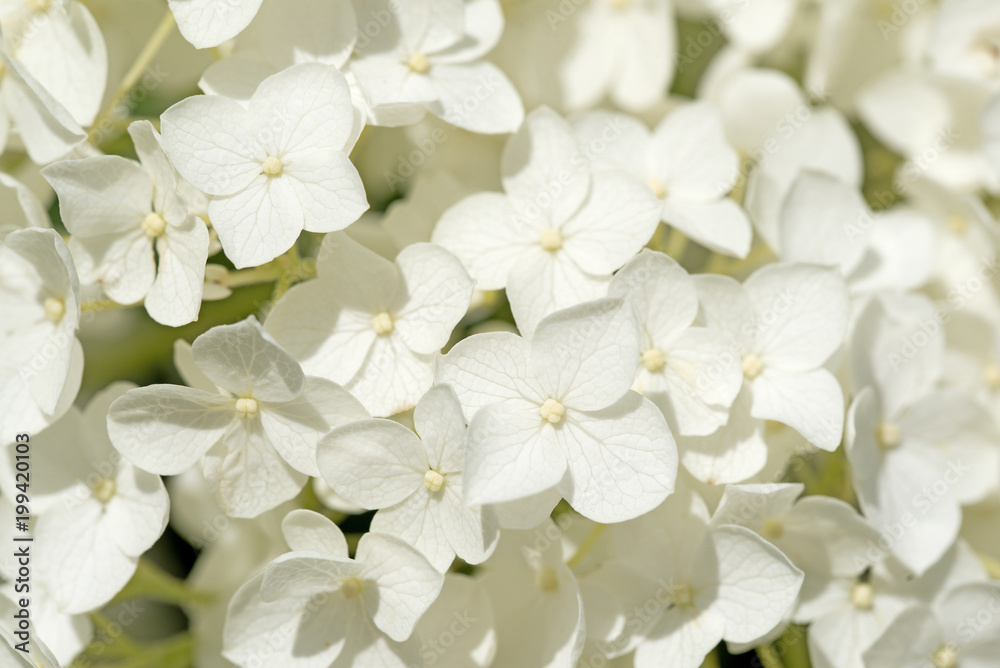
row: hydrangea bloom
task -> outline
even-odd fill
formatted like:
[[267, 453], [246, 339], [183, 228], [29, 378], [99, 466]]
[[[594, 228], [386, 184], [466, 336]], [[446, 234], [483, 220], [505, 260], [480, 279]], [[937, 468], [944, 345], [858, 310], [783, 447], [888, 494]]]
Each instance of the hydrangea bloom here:
[[180, 474], [202, 460], [206, 478], [210, 481], [226, 513], [238, 517], [253, 517], [296, 495], [310, 475], [318, 475], [315, 450], [317, 439], [338, 424], [367, 417], [367, 413], [349, 393], [326, 379], [306, 376], [294, 359], [266, 334], [253, 316], [238, 324], [215, 327], [197, 339], [191, 349], [198, 369], [217, 386], [215, 393], [194, 387], [155, 385], [130, 391], [109, 407], [108, 428], [112, 442], [126, 457], [145, 470], [166, 475]]

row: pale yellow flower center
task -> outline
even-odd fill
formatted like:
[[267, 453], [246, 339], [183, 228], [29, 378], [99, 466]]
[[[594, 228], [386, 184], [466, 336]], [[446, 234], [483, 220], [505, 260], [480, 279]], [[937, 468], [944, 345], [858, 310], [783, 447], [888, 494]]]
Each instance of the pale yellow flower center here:
[[670, 594], [675, 605], [679, 607], [689, 607], [693, 604], [694, 598], [694, 593], [693, 589], [689, 583], [684, 582], [672, 587]]
[[280, 175], [283, 170], [283, 164], [280, 159], [274, 156], [269, 156], [264, 161], [261, 168], [263, 173], [268, 176], [272, 177]]
[[662, 369], [665, 365], [665, 357], [662, 351], [657, 348], [652, 348], [643, 352], [641, 356], [642, 362], [646, 369], [651, 372], [656, 372]]
[[989, 389], [994, 390], [1000, 389], [1000, 366], [996, 362], [991, 360], [984, 365], [983, 372], [983, 379]]
[[938, 648], [931, 656], [931, 660], [935, 668], [955, 668], [958, 664], [958, 652], [956, 647], [951, 644], [946, 644]]
[[361, 581], [356, 577], [351, 577], [342, 581], [340, 588], [340, 593], [345, 597], [343, 598], [352, 599], [357, 598], [362, 592], [363, 587]]
[[950, 232], [955, 235], [962, 235], [968, 229], [968, 221], [962, 214], [954, 214], [947, 218], [947, 227]]
[[103, 504], [107, 504], [112, 499], [116, 492], [116, 484], [114, 480], [109, 478], [101, 478], [92, 488], [93, 497]]
[[45, 12], [49, 9], [51, 4], [50, 0], [27, 0], [28, 7], [35, 12]]
[[418, 74], [426, 74], [429, 70], [431, 65], [429, 60], [426, 55], [420, 52], [415, 52], [409, 56], [406, 62], [407, 65], [412, 72]]
[[763, 370], [763, 363], [759, 356], [750, 352], [742, 357], [742, 367], [743, 373], [746, 379], [751, 380], [755, 379]]
[[882, 448], [887, 450], [895, 448], [900, 444], [901, 438], [901, 434], [899, 425], [891, 421], [882, 421], [876, 429], [876, 438], [878, 443]]
[[144, 219], [142, 223], [142, 229], [146, 236], [152, 239], [160, 237], [164, 232], [166, 228], [166, 221], [157, 213], [151, 211]]
[[539, 413], [542, 418], [552, 424], [556, 424], [561, 421], [565, 413], [565, 407], [559, 402], [553, 399], [547, 399], [539, 409]]
[[850, 594], [850, 601], [854, 607], [860, 610], [869, 610], [873, 609], [875, 591], [871, 584], [867, 582], [857, 582], [852, 587]]
[[540, 235], [540, 244], [542, 248], [548, 251], [553, 252], [561, 249], [563, 244], [563, 239], [559, 230], [554, 228], [549, 228], [542, 231]]
[[664, 199], [667, 193], [665, 185], [658, 179], [654, 178], [649, 178], [646, 182], [648, 186], [652, 191], [655, 196], [659, 199]]
[[386, 335], [392, 332], [394, 328], [394, 322], [392, 316], [387, 312], [381, 312], [372, 317], [372, 327], [378, 335]]
[[43, 307], [45, 315], [49, 320], [55, 323], [60, 322], [65, 313], [65, 301], [56, 297], [47, 297], [43, 303]]
[[430, 469], [424, 475], [423, 485], [431, 492], [436, 492], [443, 488], [445, 481], [445, 476], [440, 473], [440, 472]]
[[242, 397], [237, 400], [235, 405], [236, 411], [240, 416], [242, 418], [250, 418], [255, 416], [258, 412], [258, 402], [253, 397]]

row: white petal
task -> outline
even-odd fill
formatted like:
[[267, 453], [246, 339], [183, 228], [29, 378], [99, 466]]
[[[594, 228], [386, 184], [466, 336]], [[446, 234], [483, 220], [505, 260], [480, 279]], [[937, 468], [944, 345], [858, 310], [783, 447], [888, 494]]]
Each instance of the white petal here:
[[285, 252], [292, 246], [304, 228], [304, 211], [296, 189], [299, 185], [291, 175], [269, 177], [259, 172], [254, 180], [243, 189], [231, 195], [216, 196], [209, 202], [208, 213], [224, 250], [237, 268], [242, 268], [264, 264]]
[[782, 422], [792, 427], [811, 443], [825, 450], [832, 451], [839, 445], [843, 431], [844, 406], [842, 389], [834, 376], [824, 369], [798, 373], [781, 371], [776, 369], [765, 369], [753, 383], [753, 407], [751, 412], [754, 417]]
[[151, 178], [138, 163], [118, 156], [99, 156], [81, 160], [63, 161], [50, 165], [43, 170], [43, 174], [56, 191], [59, 198], [62, 220], [71, 234], [87, 237], [116, 233], [121, 234], [139, 229], [145, 217], [151, 210], [153, 195], [153, 184]]
[[516, 212], [531, 219], [548, 220], [555, 224], [563, 222], [581, 205], [589, 190], [588, 162], [580, 159], [579, 147], [568, 123], [547, 107], [539, 107], [530, 113], [521, 127], [508, 142], [502, 155], [502, 170], [504, 187]]
[[438, 115], [450, 124], [472, 132], [494, 134], [509, 133], [519, 129], [524, 119], [524, 110], [517, 90], [503, 72], [490, 62], [482, 62], [459, 65], [442, 64], [434, 66], [431, 79], [438, 94], [442, 111]]
[[569, 476], [560, 485], [560, 491], [573, 508], [589, 519], [603, 523], [618, 522], [633, 518], [655, 508], [673, 491], [677, 473], [677, 450], [665, 419], [652, 403], [631, 391], [613, 406], [588, 413], [567, 410], [564, 426], [556, 434], [564, 448], [569, 465]]
[[120, 532], [115, 539], [115, 543], [122, 553], [131, 557], [138, 557], [151, 547], [164, 531], [169, 516], [169, 500], [166, 489], [158, 476], [150, 474], [126, 463], [120, 465], [115, 481], [115, 494], [104, 508], [104, 520], [110, 523]]
[[213, 0], [168, 0], [168, 4], [176, 19], [180, 31], [187, 41], [199, 49], [214, 47], [236, 36], [250, 24], [261, 5], [262, 0], [228, 0], [224, 4]]
[[580, 207], [559, 229], [563, 237], [563, 249], [582, 270], [595, 275], [610, 274], [638, 252], [651, 238], [659, 222], [660, 204], [649, 189], [623, 170], [603, 170], [592, 174], [590, 193]]
[[709, 201], [723, 197], [735, 183], [738, 175], [739, 156], [726, 140], [721, 117], [715, 106], [705, 101], [686, 105], [671, 113], [654, 129], [649, 151], [649, 165], [651, 174], [662, 182], [670, 195], [676, 194], [686, 199]]
[[443, 585], [443, 575], [439, 574], [414, 549], [397, 539], [387, 536], [370, 533], [362, 537], [357, 550], [357, 561], [366, 565], [366, 576], [374, 578], [378, 585], [377, 591], [364, 591], [365, 602], [369, 605], [375, 625], [395, 641], [403, 641], [409, 637], [417, 621], [437, 597]]
[[551, 253], [538, 247], [522, 257], [512, 269], [507, 288], [507, 293], [516, 324], [522, 335], [530, 337], [541, 319], [558, 310], [603, 297], [606, 293], [610, 277], [586, 274], [563, 250]]
[[290, 548], [294, 551], [312, 551], [344, 559], [348, 559], [348, 546], [345, 538], [339, 527], [323, 515], [309, 510], [299, 509], [291, 511], [282, 521], [281, 526], [282, 533]]
[[169, 158], [182, 177], [200, 190], [212, 195], [230, 195], [245, 189], [261, 172], [261, 165], [266, 156], [254, 137], [251, 114], [234, 100], [218, 96], [196, 96], [185, 99], [166, 110], [161, 116], [162, 145]]
[[199, 390], [168, 385], [152, 385], [130, 391], [112, 404], [108, 414], [108, 433], [116, 448], [135, 464], [148, 471], [165, 475], [179, 474], [194, 465], [211, 446], [219, 441], [236, 416], [232, 399]]
[[782, 209], [780, 223], [781, 253], [784, 260], [835, 267], [845, 275], [851, 272], [861, 260], [866, 247], [866, 239], [872, 223], [871, 212], [857, 189], [827, 174], [806, 171], [793, 184]]
[[824, 363], [841, 344], [846, 331], [849, 306], [847, 289], [843, 279], [834, 271], [805, 265], [783, 264], [771, 264], [756, 272], [743, 284], [756, 309], [758, 318], [757, 351], [765, 365], [773, 365], [781, 370], [796, 371], [812, 369]]
[[557, 445], [555, 428], [540, 418], [538, 404], [519, 399], [487, 407], [477, 412], [470, 422], [464, 474], [464, 494], [467, 504], [476, 505], [513, 500], [541, 492], [555, 486], [562, 478], [567, 466], [566, 455]]
[[465, 315], [471, 302], [474, 284], [457, 259], [450, 253], [432, 244], [413, 244], [400, 252], [396, 261], [404, 282], [407, 298], [405, 306], [396, 313], [395, 328], [409, 349], [421, 354], [437, 353], [448, 342], [453, 329]]
[[699, 574], [717, 584], [716, 595], [711, 608], [725, 617], [725, 640], [735, 642], [750, 642], [762, 636], [779, 624], [796, 599], [803, 577], [802, 572], [790, 563], [780, 551], [746, 528], [737, 526], [724, 526], [712, 530], [706, 543], [712, 546], [710, 556], [696, 562]]
[[110, 600], [130, 579], [138, 563], [137, 557], [128, 557], [117, 547], [115, 532], [125, 529], [104, 520], [102, 505], [95, 499], [89, 499], [81, 505], [69, 510], [57, 510], [39, 518], [36, 528], [36, 545], [45, 548], [38, 550], [34, 563], [39, 579], [47, 583], [50, 593], [62, 611], [68, 613], [83, 613], [98, 607]]
[[307, 476], [295, 470], [284, 461], [270, 441], [259, 420], [251, 419], [242, 419], [232, 425], [223, 437], [221, 446], [209, 451], [204, 460], [205, 476], [217, 490], [220, 504], [230, 517], [255, 517], [294, 497], [304, 486]]
[[702, 202], [669, 196], [663, 205], [662, 220], [707, 248], [726, 255], [742, 258], [746, 256], [750, 249], [753, 234], [747, 214], [734, 200], [725, 197], [716, 201]]
[[423, 488], [424, 477], [429, 468], [426, 450], [420, 440], [412, 431], [393, 421], [380, 419], [360, 421], [337, 428], [323, 438], [318, 447], [318, 466], [324, 478], [336, 492], [351, 502], [366, 508], [385, 508], [401, 502], [415, 492]]
[[197, 338], [192, 345], [192, 352], [198, 368], [216, 384], [239, 396], [251, 396], [259, 401], [279, 402], [292, 400], [300, 394], [305, 382], [305, 377], [297, 362], [268, 335], [264, 331], [253, 315], [242, 321], [231, 325], [222, 325], [214, 327]]
[[640, 356], [639, 330], [631, 304], [621, 299], [603, 299], [589, 302], [554, 313], [540, 322], [532, 338], [530, 362], [539, 382], [551, 398], [577, 410], [595, 410], [607, 407], [622, 397], [631, 387]]
[[466, 429], [466, 423], [457, 395], [449, 385], [436, 385], [427, 391], [417, 404], [413, 413], [414, 429], [419, 436], [428, 454], [428, 463], [441, 473], [461, 472], [463, 464]]
[[530, 345], [524, 338], [505, 332], [493, 332], [473, 335], [457, 343], [447, 354], [437, 359], [435, 382], [449, 384], [456, 393], [461, 403], [467, 419], [471, 419], [481, 408], [509, 399], [524, 397], [540, 402], [544, 401], [533, 374], [529, 370]]
[[692, 279], [678, 263], [667, 255], [643, 248], [638, 255], [616, 273], [610, 284], [608, 294], [612, 297], [628, 296], [635, 308], [644, 332], [643, 346], [661, 345], [670, 341], [693, 323], [698, 311], [698, 297]]
[[333, 428], [358, 420], [366, 419], [368, 415], [357, 399], [341, 387], [326, 379], [308, 376], [301, 395], [288, 402], [262, 403], [260, 407], [260, 415], [264, 431], [284, 460], [300, 471], [311, 476], [321, 475], [317, 466], [317, 441]]
[[432, 240], [454, 253], [462, 262], [481, 289], [492, 290], [505, 288], [511, 269], [526, 249], [536, 245], [538, 241], [529, 226], [518, 219], [506, 196], [498, 193], [482, 192], [464, 198], [444, 212], [434, 229]]
[[158, 255], [157, 276], [145, 298], [145, 306], [151, 317], [159, 323], [176, 327], [196, 320], [200, 309], [205, 277], [205, 267], [209, 246], [209, 235], [206, 225], [201, 219], [190, 216], [181, 226], [168, 228], [167, 234], [157, 240], [156, 249]]

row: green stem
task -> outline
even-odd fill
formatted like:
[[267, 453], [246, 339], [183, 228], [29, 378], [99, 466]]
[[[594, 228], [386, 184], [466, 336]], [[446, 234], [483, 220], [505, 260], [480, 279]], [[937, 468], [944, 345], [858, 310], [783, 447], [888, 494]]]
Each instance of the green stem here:
[[579, 547], [572, 557], [567, 561], [567, 565], [571, 570], [576, 568], [581, 562], [586, 555], [598, 541], [606, 528], [607, 525], [601, 524], [597, 524], [581, 543]]
[[197, 603], [206, 604], [212, 603], [215, 597], [212, 593], [192, 589], [184, 581], [165, 572], [146, 558], [141, 558], [136, 571], [132, 578], [113, 600], [112, 604], [138, 598], [148, 598], [168, 603], [181, 604]]
[[172, 12], [168, 9], [154, 31], [141, 53], [123, 78], [115, 94], [95, 120], [88, 133], [88, 140], [92, 141], [111, 118], [125, 97], [132, 89], [173, 31], [176, 24]]
[[755, 650], [763, 668], [784, 668], [784, 664], [769, 643], [758, 647]]

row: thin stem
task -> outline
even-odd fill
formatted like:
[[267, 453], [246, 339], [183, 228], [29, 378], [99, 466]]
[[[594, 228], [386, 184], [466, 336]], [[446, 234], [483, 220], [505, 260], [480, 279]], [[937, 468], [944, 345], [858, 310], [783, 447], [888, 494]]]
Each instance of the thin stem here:
[[597, 524], [581, 543], [574, 555], [567, 561], [567, 565], [571, 570], [577, 567], [586, 555], [598, 541], [606, 528], [605, 524]]
[[112, 601], [117, 602], [139, 598], [151, 598], [159, 601], [178, 604], [187, 603], [196, 603], [209, 604], [215, 599], [214, 594], [193, 589], [182, 580], [167, 573], [147, 559], [141, 557], [136, 572], [132, 578]]
[[102, 300], [98, 300], [81, 303], [80, 309], [82, 313], [96, 312], [139, 305], [143, 303], [142, 301], [129, 305], [121, 304], [109, 299]]
[[176, 24], [172, 12], [168, 9], [147, 42], [144, 48], [123, 78], [118, 89], [107, 105], [100, 113], [88, 132], [88, 140], [92, 141], [98, 134], [118, 108], [125, 96], [130, 92], [172, 32]]
[[755, 651], [760, 661], [763, 668], [784, 668], [784, 664], [769, 643], [756, 647]]

